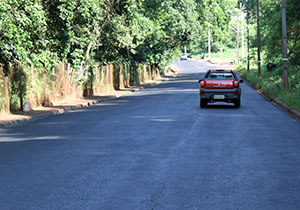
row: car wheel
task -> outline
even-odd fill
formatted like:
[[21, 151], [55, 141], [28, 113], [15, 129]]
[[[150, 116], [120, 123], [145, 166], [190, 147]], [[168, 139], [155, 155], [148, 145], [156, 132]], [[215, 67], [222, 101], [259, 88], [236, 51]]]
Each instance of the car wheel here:
[[200, 108], [204, 108], [208, 105], [207, 104], [206, 100], [202, 99], [200, 99]]
[[239, 108], [240, 107], [241, 99], [239, 98], [235, 100], [234, 104], [235, 108]]

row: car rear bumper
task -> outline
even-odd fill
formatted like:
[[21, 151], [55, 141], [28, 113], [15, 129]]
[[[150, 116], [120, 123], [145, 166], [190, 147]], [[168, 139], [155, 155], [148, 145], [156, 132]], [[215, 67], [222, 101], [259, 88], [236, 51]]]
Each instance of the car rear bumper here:
[[230, 102], [233, 100], [240, 98], [241, 93], [241, 89], [236, 88], [234, 89], [202, 89], [204, 88], [200, 89], [200, 98], [202, 99], [206, 99], [209, 101], [225, 101]]

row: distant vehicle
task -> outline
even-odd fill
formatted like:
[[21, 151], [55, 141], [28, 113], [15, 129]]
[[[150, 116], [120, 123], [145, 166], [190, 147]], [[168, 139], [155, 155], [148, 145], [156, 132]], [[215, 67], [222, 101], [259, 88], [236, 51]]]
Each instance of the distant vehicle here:
[[199, 93], [200, 91], [200, 107], [203, 108], [207, 106], [207, 103], [211, 103], [219, 101], [230, 103], [234, 103], [235, 107], [238, 108], [240, 107], [241, 99], [241, 92], [240, 83], [243, 83], [238, 74], [231, 70], [209, 70], [206, 74], [203, 79], [199, 80], [200, 86]]
[[187, 53], [182, 53], [181, 58], [181, 60], [187, 60]]

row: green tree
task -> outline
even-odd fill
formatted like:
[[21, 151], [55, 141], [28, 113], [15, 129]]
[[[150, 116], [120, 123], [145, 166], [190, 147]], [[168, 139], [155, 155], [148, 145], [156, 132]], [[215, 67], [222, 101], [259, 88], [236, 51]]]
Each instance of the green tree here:
[[[261, 5], [263, 17], [262, 18], [262, 43], [263, 49], [266, 55], [266, 59], [271, 61], [276, 60], [281, 63], [282, 51], [282, 36], [281, 13], [281, 1], [263, 1]], [[299, 2], [296, 0], [291, 0], [286, 2], [287, 12], [287, 20], [288, 46], [288, 53], [290, 60], [291, 64], [299, 66], [300, 52], [300, 16], [299, 12], [300, 6]]]
[[206, 51], [208, 47], [207, 42], [208, 44], [208, 30], [212, 31], [211, 32], [212, 47], [212, 51], [217, 51], [221, 48], [225, 48], [230, 47], [234, 45], [233, 39], [235, 39], [234, 33], [233, 35], [230, 26], [231, 16], [232, 12], [237, 5], [235, 0], [196, 0], [198, 9], [200, 11], [199, 20], [201, 27], [201, 35], [197, 41], [196, 45], [200, 44], [200, 48]]
[[2, 17], [0, 21], [0, 61], [3, 65], [4, 72], [7, 76], [8, 72], [8, 63], [15, 63], [16, 59], [22, 61], [20, 62], [25, 62], [26, 58], [31, 54], [36, 54], [40, 53], [38, 49], [42, 50], [45, 45], [43, 41], [45, 33], [46, 23], [44, 14], [43, 10], [39, 1], [33, 1], [22, 0], [18, 1], [10, 0], [3, 0], [0, 5], [0, 16]]

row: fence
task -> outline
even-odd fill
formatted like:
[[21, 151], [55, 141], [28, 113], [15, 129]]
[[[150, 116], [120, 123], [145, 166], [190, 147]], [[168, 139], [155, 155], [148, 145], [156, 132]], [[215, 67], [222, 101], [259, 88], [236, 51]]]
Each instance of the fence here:
[[[53, 101], [62, 99], [68, 97], [84, 97], [103, 94], [142, 83], [147, 80], [153, 80], [159, 76], [159, 72], [155, 65], [148, 66], [144, 65], [112, 64], [102, 65], [98, 65], [83, 67], [84, 65], [78, 70], [72, 69], [69, 64], [63, 61], [59, 64], [54, 64], [51, 68], [47, 68], [44, 63], [41, 68], [36, 66], [29, 60], [28, 61], [29, 65], [23, 65], [20, 63], [14, 66], [10, 66], [10, 74], [6, 78], [0, 66], [0, 112], [8, 112], [12, 110], [22, 109], [25, 102], [29, 102], [34, 107], [42, 105], [43, 106], [51, 106]], [[9, 83], [8, 88], [5, 88], [5, 80]]]

